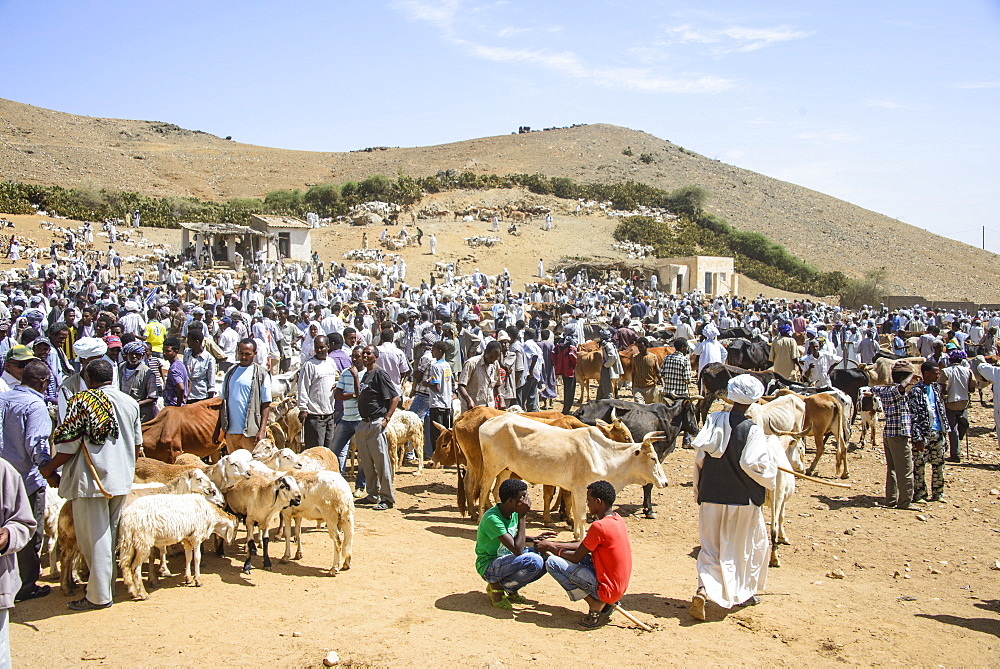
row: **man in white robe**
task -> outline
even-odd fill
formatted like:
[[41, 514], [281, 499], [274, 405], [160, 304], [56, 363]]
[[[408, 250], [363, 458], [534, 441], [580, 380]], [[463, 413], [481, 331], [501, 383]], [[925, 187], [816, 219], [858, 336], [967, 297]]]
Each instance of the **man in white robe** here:
[[738, 605], [753, 605], [759, 603], [755, 594], [766, 586], [770, 543], [761, 509], [767, 490], [774, 490], [777, 469], [774, 458], [768, 451], [763, 430], [745, 415], [746, 410], [764, 394], [764, 387], [755, 377], [744, 374], [729, 380], [728, 397], [734, 403], [731, 411], [711, 414], [693, 444], [697, 449], [694, 473], [694, 489], [699, 508], [700, 551], [697, 559], [698, 585], [689, 611], [694, 619], [705, 620], [705, 604], [709, 599], [725, 609]]
[[713, 323], [709, 322], [704, 327], [702, 331], [703, 341], [698, 344], [693, 351], [694, 354], [699, 356], [698, 366], [699, 372], [707, 365], [711, 363], [725, 363], [727, 356], [727, 349], [716, 339], [720, 333], [718, 327]]

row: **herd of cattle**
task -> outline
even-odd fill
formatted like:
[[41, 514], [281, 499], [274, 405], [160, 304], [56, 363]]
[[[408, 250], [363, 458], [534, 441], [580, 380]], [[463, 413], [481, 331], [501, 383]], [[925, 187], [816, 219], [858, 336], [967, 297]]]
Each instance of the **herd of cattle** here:
[[[882, 356], [872, 365], [832, 371], [833, 388], [809, 388], [774, 373], [715, 363], [705, 366], [699, 377], [700, 395], [663, 397], [661, 403], [643, 404], [611, 398], [585, 402], [570, 416], [554, 411], [524, 412], [478, 407], [458, 414], [451, 428], [436, 424], [439, 435], [432, 454], [435, 467], [454, 467], [458, 474], [456, 505], [460, 514], [475, 519], [487, 508], [501, 481], [514, 475], [544, 487], [543, 523], [552, 525], [552, 512], [558, 507], [578, 539], [584, 532], [586, 485], [603, 478], [619, 489], [632, 484], [644, 486], [642, 509], [647, 517], [655, 517], [651, 489], [668, 485], [662, 465], [682, 434], [695, 435], [715, 399], [725, 399], [726, 384], [734, 375], [750, 373], [764, 383], [767, 395], [747, 413], [766, 433], [769, 447], [781, 467], [808, 474], [815, 473], [829, 436], [835, 441], [835, 475], [849, 478], [847, 448], [854, 417], [860, 410], [862, 426], [874, 435], [878, 407], [859, 395], [864, 386], [888, 383], [894, 357]], [[350, 567], [354, 529], [354, 499], [335, 456], [324, 447], [303, 450], [293, 375], [272, 378], [274, 402], [266, 437], [252, 452], [237, 450], [220, 457], [223, 445], [212, 440], [222, 400], [216, 398], [181, 407], [167, 407], [143, 426], [143, 454], [137, 461], [134, 486], [120, 525], [119, 558], [126, 586], [136, 599], [148, 598], [139, 569], [149, 559], [149, 579], [170, 574], [166, 562], [166, 547], [181, 542], [186, 553], [185, 582], [198, 585], [201, 543], [215, 534], [218, 555], [235, 539], [238, 522], [247, 528], [247, 555], [242, 569], [249, 574], [259, 544], [265, 568], [270, 568], [269, 532], [276, 524], [286, 541], [282, 561], [301, 558], [301, 524], [304, 519], [326, 524], [333, 546], [332, 574]], [[86, 567], [76, 546], [71, 507], [50, 491], [46, 513], [46, 531], [53, 574], [58, 573], [65, 593], [72, 591]], [[387, 437], [393, 469], [401, 468], [406, 451], [423, 452], [423, 422], [416, 414], [399, 409], [388, 426]], [[795, 487], [793, 475], [779, 471], [776, 490], [769, 495], [773, 566], [778, 566], [778, 545], [788, 542], [783, 525], [786, 504]], [[582, 345], [577, 376], [586, 382], [589, 362], [601, 354], [595, 344]], [[806, 468], [804, 438], [813, 436], [816, 455]], [[673, 351], [668, 345], [649, 349], [660, 357]], [[152, 568], [152, 549], [160, 548], [159, 568]], [[621, 354], [626, 371], [631, 355]], [[290, 548], [293, 534], [297, 545], [294, 557]]]

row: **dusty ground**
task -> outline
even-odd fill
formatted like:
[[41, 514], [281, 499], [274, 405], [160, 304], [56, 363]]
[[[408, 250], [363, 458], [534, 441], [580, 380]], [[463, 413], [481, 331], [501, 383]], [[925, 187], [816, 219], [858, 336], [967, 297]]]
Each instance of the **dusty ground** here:
[[[686, 613], [695, 582], [696, 510], [689, 481], [693, 451], [679, 450], [665, 464], [671, 485], [654, 493], [660, 518], [648, 521], [636, 515], [641, 491], [633, 486], [621, 494], [619, 510], [626, 516], [634, 554], [634, 573], [622, 606], [657, 628], [653, 633], [637, 631], [616, 613], [608, 627], [586, 632], [576, 626], [582, 607], [569, 602], [558, 585], [547, 577], [524, 590], [537, 603], [520, 606], [511, 614], [491, 608], [473, 566], [474, 523], [458, 518], [454, 502], [454, 472], [428, 471], [416, 478], [407, 466], [396, 478], [398, 508], [387, 512], [358, 509], [353, 568], [334, 577], [323, 575], [332, 558], [326, 532], [311, 530], [304, 535], [305, 559], [243, 576], [238, 568], [243, 556], [204, 559], [203, 586], [183, 588], [180, 577], [170, 579], [145, 602], [130, 602], [122, 585], [114, 608], [98, 612], [70, 614], [62, 593], [19, 604], [12, 614], [11, 641], [15, 665], [318, 665], [329, 650], [337, 650], [343, 662], [359, 666], [445, 665], [526, 666], [717, 664], [833, 665], [837, 664], [986, 665], [1000, 661], [1000, 599], [995, 568], [1000, 552], [997, 470], [1000, 460], [993, 432], [973, 427], [970, 459], [947, 467], [947, 504], [930, 504], [921, 514], [873, 507], [881, 495], [884, 466], [881, 456], [870, 449], [851, 453], [851, 491], [802, 482], [791, 502], [787, 527], [793, 545], [782, 549], [783, 567], [772, 570], [761, 606], [727, 612], [710, 606], [710, 622], [696, 624]], [[973, 410], [974, 425], [991, 424], [990, 410]], [[818, 471], [832, 476], [833, 459], [826, 459]], [[540, 529], [538, 516], [532, 514], [529, 533]], [[839, 568], [844, 579], [827, 576]], [[571, 534], [560, 524], [563, 540]]]

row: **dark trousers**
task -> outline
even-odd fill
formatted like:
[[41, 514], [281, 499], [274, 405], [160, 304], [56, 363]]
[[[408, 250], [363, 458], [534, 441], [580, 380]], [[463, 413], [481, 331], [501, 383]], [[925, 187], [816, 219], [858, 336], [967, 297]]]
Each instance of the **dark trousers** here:
[[563, 405], [562, 414], [570, 414], [574, 401], [576, 386], [576, 380], [575, 376], [572, 377], [562, 376], [563, 388]]
[[325, 415], [309, 414], [306, 418], [303, 425], [304, 429], [303, 446], [306, 449], [321, 446], [334, 451], [334, 432], [336, 426], [333, 413]]
[[522, 408], [526, 411], [531, 412], [538, 411], [538, 381], [532, 375], [528, 374], [523, 385], [518, 390], [519, 398]]
[[429, 459], [433, 454], [434, 448], [440, 432], [440, 430], [432, 424], [436, 423], [450, 429], [452, 426], [452, 412], [450, 408], [430, 408], [425, 419], [425, 424], [429, 428], [424, 432], [430, 436], [430, 443], [425, 443], [424, 453], [425, 459]]
[[40, 575], [40, 554], [43, 541], [46, 487], [43, 486], [36, 491], [28, 495], [29, 505], [36, 522], [36, 529], [30, 540], [16, 555], [21, 584], [19, 594], [25, 594], [33, 590]]
[[949, 428], [948, 432], [949, 448], [949, 457], [956, 460], [960, 458], [960, 443], [965, 437], [969, 427], [969, 421], [967, 415], [967, 410], [956, 410], [946, 409], [946, 416]]
[[281, 357], [279, 364], [279, 373], [285, 373], [289, 371], [291, 363], [291, 358], [287, 358]]

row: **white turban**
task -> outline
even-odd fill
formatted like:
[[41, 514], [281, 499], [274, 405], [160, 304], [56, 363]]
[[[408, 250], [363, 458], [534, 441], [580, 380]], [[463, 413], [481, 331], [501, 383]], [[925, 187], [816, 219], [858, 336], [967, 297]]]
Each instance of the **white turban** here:
[[103, 339], [92, 337], [82, 337], [75, 342], [73, 346], [74, 351], [80, 359], [89, 359], [103, 356], [107, 353], [108, 347]]
[[130, 300], [126, 301], [124, 306], [126, 310], [130, 312], [139, 312], [139, 306], [137, 302]]
[[717, 338], [720, 333], [719, 329], [717, 327], [714, 323], [710, 322], [705, 325], [702, 331], [703, 337], [708, 340], [713, 340]]
[[733, 378], [728, 382], [727, 391], [729, 399], [736, 403], [743, 404], [754, 404], [764, 395], [765, 389], [762, 383], [756, 378], [748, 374], [742, 374]]

